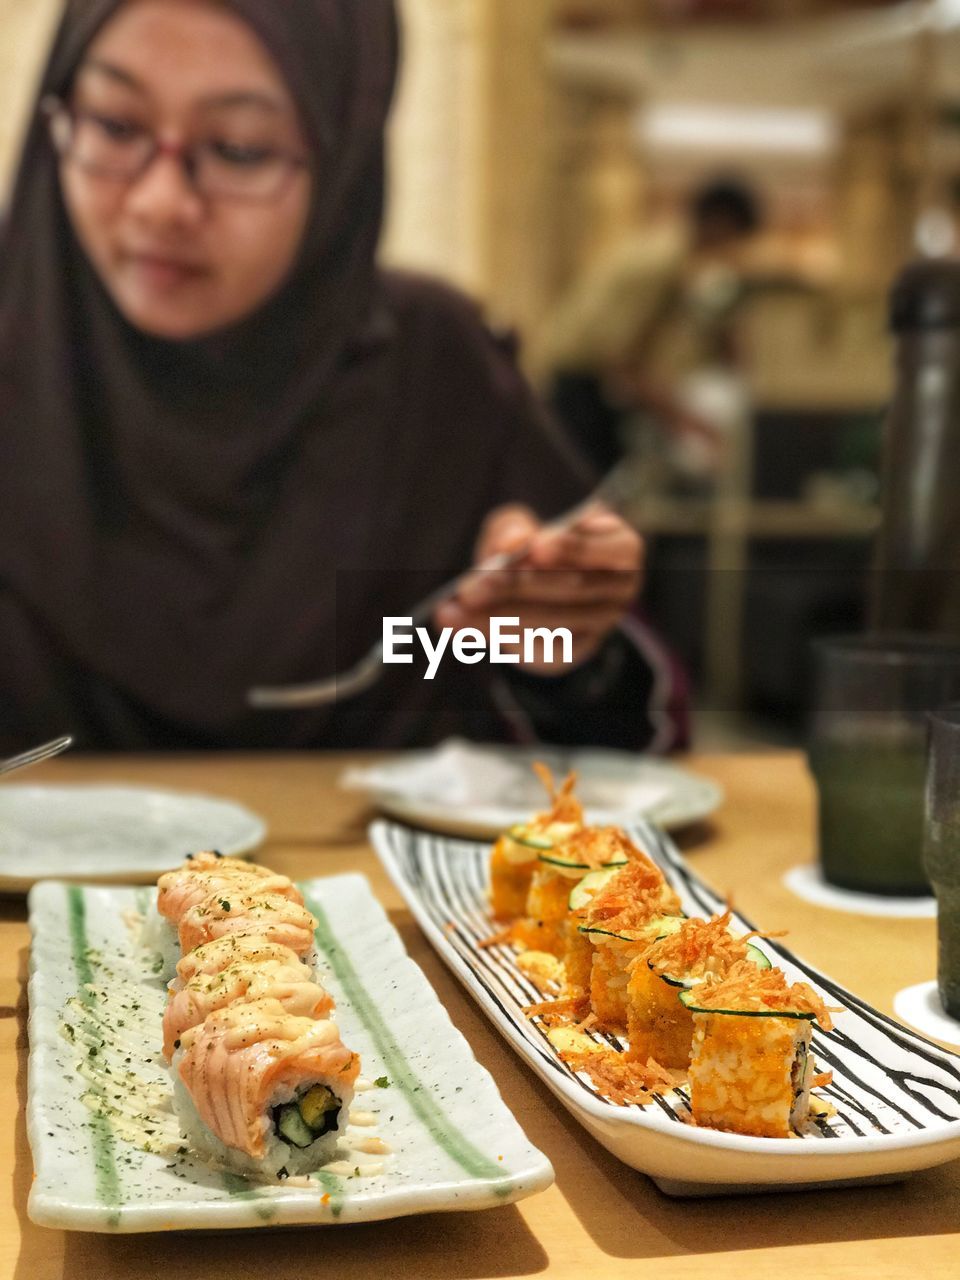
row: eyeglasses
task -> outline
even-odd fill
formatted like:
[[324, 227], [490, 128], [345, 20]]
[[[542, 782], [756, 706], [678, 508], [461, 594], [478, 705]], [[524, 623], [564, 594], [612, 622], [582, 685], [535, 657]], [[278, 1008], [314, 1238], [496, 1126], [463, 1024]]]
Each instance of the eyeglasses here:
[[277, 200], [296, 170], [307, 167], [307, 159], [291, 152], [266, 146], [244, 145], [213, 137], [185, 144], [166, 142], [148, 129], [131, 120], [101, 112], [79, 110], [55, 97], [46, 97], [40, 106], [48, 120], [51, 139], [58, 154], [92, 175], [132, 184], [146, 172], [158, 156], [167, 155], [179, 160], [192, 189], [204, 198], [256, 202]]

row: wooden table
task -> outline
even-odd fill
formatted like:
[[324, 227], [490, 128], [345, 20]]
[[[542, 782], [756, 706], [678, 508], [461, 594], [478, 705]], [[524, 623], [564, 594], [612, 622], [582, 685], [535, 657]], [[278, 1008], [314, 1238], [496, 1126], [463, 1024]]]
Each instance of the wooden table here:
[[[0, 901], [0, 1096], [16, 1122], [1, 1129], [0, 1166], [5, 1192], [0, 1209], [0, 1280], [142, 1278], [197, 1280], [308, 1276], [473, 1280], [483, 1277], [682, 1277], [947, 1277], [960, 1276], [960, 1161], [892, 1187], [695, 1201], [672, 1201], [590, 1139], [510, 1050], [426, 944], [365, 842], [366, 813], [362, 799], [335, 789], [344, 758], [304, 754], [296, 757], [66, 758], [33, 772], [32, 781], [122, 780], [212, 792], [241, 800], [267, 817], [271, 831], [261, 860], [295, 878], [357, 870], [367, 874], [401, 935], [530, 1138], [553, 1162], [558, 1180], [548, 1191], [516, 1205], [479, 1213], [423, 1216], [353, 1227], [198, 1235], [105, 1236], [58, 1232], [32, 1225], [25, 1211], [33, 1171], [25, 1132], [27, 931], [23, 901]], [[696, 869], [722, 891], [732, 891], [741, 910], [770, 928], [790, 926], [790, 946], [890, 1014], [895, 991], [930, 977], [935, 967], [934, 925], [929, 921], [892, 921], [823, 911], [795, 900], [780, 884], [784, 870], [813, 856], [812, 790], [800, 755], [693, 757], [690, 766], [724, 784], [728, 800], [711, 825], [687, 833], [681, 842]]]

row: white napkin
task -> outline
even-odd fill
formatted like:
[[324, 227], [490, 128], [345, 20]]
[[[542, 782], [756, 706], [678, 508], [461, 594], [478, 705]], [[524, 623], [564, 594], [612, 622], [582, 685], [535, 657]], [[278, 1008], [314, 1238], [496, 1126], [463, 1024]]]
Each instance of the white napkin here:
[[[544, 807], [547, 800], [540, 784], [530, 769], [531, 756], [452, 738], [430, 752], [417, 753], [409, 757], [400, 756], [379, 765], [348, 769], [339, 781], [347, 789], [399, 793], [409, 798], [457, 806], [498, 806], [536, 809]], [[565, 761], [580, 774], [576, 793], [587, 808], [639, 816], [674, 798], [678, 787], [675, 769], [639, 758], [626, 760], [627, 777], [622, 754], [592, 751], [581, 760], [576, 752], [565, 754]]]

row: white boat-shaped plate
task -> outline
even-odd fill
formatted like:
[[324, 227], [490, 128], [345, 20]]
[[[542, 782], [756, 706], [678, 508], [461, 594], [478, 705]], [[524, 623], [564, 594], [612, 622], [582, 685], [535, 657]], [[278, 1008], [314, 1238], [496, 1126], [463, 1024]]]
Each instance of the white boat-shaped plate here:
[[[374, 1133], [392, 1148], [379, 1173], [368, 1155], [344, 1154], [358, 1175], [321, 1173], [302, 1186], [258, 1184], [213, 1172], [180, 1150], [172, 1114], [158, 1128], [154, 1154], [124, 1140], [109, 1123], [84, 1071], [89, 1049], [83, 1019], [108, 1011], [105, 1043], [93, 1035], [94, 1052], [108, 1059], [122, 1107], [130, 1069], [139, 1081], [132, 1109], [148, 1106], [159, 1115], [170, 1092], [169, 1074], [156, 1057], [164, 995], [130, 929], [131, 916], [146, 909], [151, 891], [47, 882], [30, 891], [31, 957], [27, 1125], [36, 1174], [29, 1200], [29, 1217], [43, 1226], [90, 1231], [123, 1232], [349, 1223], [427, 1212], [493, 1208], [535, 1193], [553, 1182], [552, 1165], [529, 1142], [505, 1106], [489, 1073], [478, 1064], [361, 876], [351, 875], [305, 883], [305, 897], [318, 919], [317, 941], [323, 980], [334, 996], [344, 1041], [361, 1055], [363, 1077], [378, 1084], [356, 1097], [377, 1127], [348, 1130], [347, 1141]], [[65, 1020], [74, 1027], [72, 1041], [62, 1033]]]
[[[647, 1174], [668, 1194], [693, 1195], [768, 1191], [842, 1183], [891, 1181], [960, 1156], [960, 1059], [901, 1026], [802, 962], [772, 939], [758, 943], [792, 981], [807, 980], [831, 1006], [841, 1006], [833, 1032], [814, 1031], [814, 1047], [819, 1068], [833, 1071], [833, 1084], [816, 1092], [837, 1111], [799, 1138], [764, 1139], [697, 1128], [689, 1124], [689, 1101], [682, 1089], [647, 1106], [617, 1105], [605, 1098], [585, 1075], [573, 1073], [560, 1059], [539, 1020], [526, 1018], [523, 1007], [544, 998], [516, 966], [511, 947], [477, 945], [496, 931], [487, 904], [489, 845], [412, 831], [395, 823], [377, 822], [370, 832], [378, 855], [432, 944], [511, 1044], [585, 1128], [623, 1162]], [[639, 842], [659, 862], [689, 915], [709, 916], [725, 905], [692, 873], [668, 838], [651, 825], [635, 824], [632, 830]], [[755, 927], [741, 917], [734, 917], [744, 930]]]
[[341, 780], [343, 786], [369, 792], [374, 803], [387, 815], [416, 826], [470, 838], [492, 838], [542, 806], [545, 792], [530, 766], [536, 761], [547, 763], [559, 779], [571, 771], [577, 772], [577, 793], [591, 822], [620, 825], [638, 819], [652, 821], [669, 830], [703, 820], [722, 804], [723, 790], [717, 783], [668, 762], [604, 748], [525, 747], [475, 744], [452, 738], [437, 747], [388, 758], [376, 765], [349, 769]]
[[153, 883], [162, 872], [180, 864], [188, 851], [214, 848], [227, 855], [240, 856], [256, 848], [264, 839], [266, 828], [261, 818], [237, 803], [202, 794], [150, 789], [134, 785], [0, 785], [0, 893], [25, 893], [36, 881], [53, 878], [95, 882]]

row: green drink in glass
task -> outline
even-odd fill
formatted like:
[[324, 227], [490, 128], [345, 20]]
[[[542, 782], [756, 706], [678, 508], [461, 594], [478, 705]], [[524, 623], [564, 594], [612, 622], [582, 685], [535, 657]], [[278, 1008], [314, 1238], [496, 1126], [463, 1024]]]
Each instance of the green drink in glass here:
[[960, 698], [960, 644], [931, 637], [903, 635], [865, 635], [826, 641], [817, 644], [817, 697], [809, 760], [819, 795], [819, 856], [824, 879], [838, 887], [877, 894], [912, 896], [930, 893], [923, 863], [926, 713], [946, 699]]
[[924, 865], [937, 897], [938, 917], [938, 986], [942, 1007], [950, 1016], [960, 1019], [960, 704], [951, 704], [930, 715], [930, 741], [926, 789], [924, 848]]

